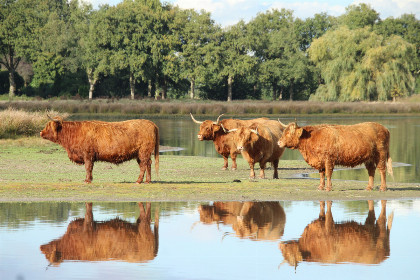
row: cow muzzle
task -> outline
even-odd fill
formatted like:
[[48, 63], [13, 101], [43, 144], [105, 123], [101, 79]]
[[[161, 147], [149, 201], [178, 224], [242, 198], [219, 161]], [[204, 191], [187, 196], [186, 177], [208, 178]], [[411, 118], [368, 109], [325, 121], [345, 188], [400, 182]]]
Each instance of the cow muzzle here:
[[280, 140], [277, 142], [277, 143], [280, 148], [284, 148], [285, 147], [285, 143]]
[[243, 146], [237, 146], [237, 150], [240, 152], [242, 152], [244, 150]]
[[197, 137], [199, 141], [203, 141], [204, 139], [203, 135], [199, 134], [198, 133]]

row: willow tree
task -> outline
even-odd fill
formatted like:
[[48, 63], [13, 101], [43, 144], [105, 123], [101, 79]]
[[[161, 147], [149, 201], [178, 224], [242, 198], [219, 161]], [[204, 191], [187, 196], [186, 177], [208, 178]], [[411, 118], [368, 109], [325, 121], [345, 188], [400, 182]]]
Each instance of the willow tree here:
[[388, 100], [392, 98], [392, 93], [402, 96], [407, 96], [411, 94], [414, 86], [414, 78], [410, 71], [412, 62], [415, 55], [415, 49], [413, 45], [407, 42], [400, 37], [394, 36], [386, 39], [367, 28], [349, 30], [346, 26], [329, 32], [314, 41], [308, 50], [310, 58], [320, 71], [323, 82], [319, 86], [315, 94], [310, 99], [326, 101], [347, 101], [370, 100]]

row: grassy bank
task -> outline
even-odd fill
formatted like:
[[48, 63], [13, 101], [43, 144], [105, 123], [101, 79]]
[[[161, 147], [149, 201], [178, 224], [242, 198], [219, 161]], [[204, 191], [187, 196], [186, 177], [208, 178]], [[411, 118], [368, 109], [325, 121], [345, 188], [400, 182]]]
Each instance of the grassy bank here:
[[[220, 171], [221, 158], [192, 157], [184, 156], [168, 156], [163, 153], [160, 157], [160, 178], [157, 177], [152, 169], [152, 184], [135, 185], [133, 182], [138, 178], [139, 168], [134, 160], [117, 166], [100, 162], [96, 163], [93, 172], [94, 179], [92, 184], [84, 184], [85, 172], [84, 167], [71, 163], [67, 157], [67, 153], [59, 146], [38, 138], [22, 138], [18, 140], [0, 140], [0, 201], [184, 201], [253, 200], [340, 200], [411, 198], [420, 197], [420, 186], [413, 184], [388, 183], [389, 191], [383, 193], [376, 190], [370, 192], [364, 191], [367, 182], [333, 180], [333, 192], [317, 191], [318, 181], [311, 179], [296, 179], [295, 174], [313, 172], [304, 161], [280, 161], [279, 180], [267, 179], [249, 180], [249, 168], [243, 159], [238, 160], [239, 169], [235, 171]], [[267, 170], [266, 177], [271, 178], [273, 170]], [[375, 182], [378, 188], [379, 182], [378, 176]]]
[[52, 110], [74, 114], [103, 114], [148, 115], [187, 115], [191, 112], [197, 115], [207, 115], [216, 116], [223, 113], [238, 117], [243, 116], [274, 116], [290, 114], [294, 115], [305, 114], [395, 114], [416, 114], [420, 113], [420, 103], [415, 101], [415, 99], [410, 99], [399, 102], [332, 102], [288, 101], [257, 101], [253, 100], [226, 102], [210, 101], [173, 100], [159, 101], [150, 100], [106, 99], [97, 99], [92, 101], [82, 100], [62, 100], [0, 101], [0, 110], [4, 110], [8, 108], [13, 108], [28, 111], [39, 111]]

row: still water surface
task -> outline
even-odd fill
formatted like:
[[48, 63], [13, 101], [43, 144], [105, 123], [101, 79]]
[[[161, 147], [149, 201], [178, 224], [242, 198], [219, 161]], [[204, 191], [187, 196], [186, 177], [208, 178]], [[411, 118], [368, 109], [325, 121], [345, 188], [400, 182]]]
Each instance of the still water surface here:
[[252, 202], [165, 202], [157, 203], [0, 203], [0, 279], [220, 279], [331, 279], [418, 279], [420, 243], [418, 239], [420, 232], [420, 200], [387, 201], [337, 201], [330, 203], [308, 201]]
[[[420, 116], [395, 116], [391, 115], [379, 117], [372, 116], [356, 117], [351, 116], [347, 117], [315, 116], [307, 117], [299, 117], [297, 121], [300, 126], [325, 123], [334, 124], [352, 124], [370, 121], [377, 122], [383, 125], [389, 129], [391, 135], [390, 146], [390, 154], [395, 166], [400, 166], [394, 169], [394, 182], [420, 183], [420, 148], [419, 144], [420, 134]], [[189, 117], [185, 118], [164, 119], [154, 118], [150, 119], [155, 122], [159, 127], [160, 131], [160, 139], [161, 145], [176, 147], [181, 147], [183, 151], [171, 152], [167, 154], [199, 156], [221, 157], [215, 150], [213, 142], [209, 141], [198, 141], [197, 136], [199, 129], [199, 125], [195, 124]], [[367, 171], [363, 165], [362, 168], [340, 171], [340, 167], [336, 167], [336, 171], [333, 174], [333, 179], [341, 179], [367, 181], [368, 177]], [[303, 159], [299, 151], [287, 149], [281, 159]], [[127, 119], [127, 115], [118, 117], [114, 116], [102, 117], [108, 121], [113, 121]], [[294, 121], [294, 118], [281, 118], [283, 123], [288, 123]], [[282, 161], [280, 160], [279, 168], [286, 168], [287, 166], [282, 165]], [[315, 169], [314, 173], [311, 177], [319, 177]], [[376, 172], [376, 180], [379, 181], [379, 172]], [[196, 119], [203, 121], [204, 119], [196, 115]], [[222, 158], [219, 166], [223, 165]], [[392, 178], [387, 179], [392, 183]], [[231, 159], [229, 159], [229, 165], [231, 165]], [[139, 119], [143, 116], [137, 116]]]

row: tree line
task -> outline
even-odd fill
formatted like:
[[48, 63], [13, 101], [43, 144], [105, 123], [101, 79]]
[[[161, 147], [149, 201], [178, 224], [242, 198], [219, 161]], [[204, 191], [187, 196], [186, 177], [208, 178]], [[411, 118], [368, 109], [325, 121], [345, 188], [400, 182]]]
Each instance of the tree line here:
[[249, 99], [342, 101], [375, 100], [389, 100], [414, 94], [420, 87], [418, 80], [420, 72], [420, 21], [412, 14], [405, 14], [397, 18], [381, 19], [376, 11], [366, 4], [350, 5], [342, 16], [334, 17], [322, 12], [304, 20], [295, 17], [290, 9], [270, 10], [258, 14], [247, 23], [242, 20], [230, 27], [222, 27], [211, 18], [211, 14], [205, 11], [186, 10], [158, 0], [124, 0], [115, 6], [103, 5], [94, 10], [90, 4], [75, 0], [0, 0], [0, 62], [3, 70], [0, 74], [0, 93], [8, 91], [10, 99], [17, 95], [48, 97], [62, 96], [86, 98], [107, 97], [153, 98], [157, 99], [176, 98], [194, 98], [218, 100]]

